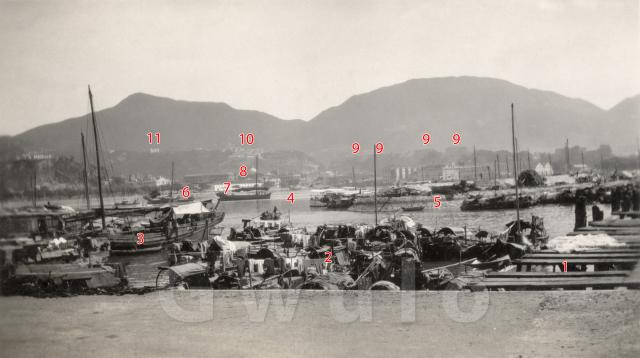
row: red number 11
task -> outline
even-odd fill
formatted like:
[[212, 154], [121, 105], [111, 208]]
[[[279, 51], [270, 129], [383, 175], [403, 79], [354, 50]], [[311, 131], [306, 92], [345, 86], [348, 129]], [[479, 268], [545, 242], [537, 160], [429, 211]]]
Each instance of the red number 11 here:
[[[154, 133], [150, 132], [148, 132], [147, 135], [149, 144], [153, 144], [153, 139]], [[161, 132], [156, 132], [155, 135], [156, 139], [156, 143], [159, 144], [160, 144], [160, 138], [161, 140], [160, 133]]]

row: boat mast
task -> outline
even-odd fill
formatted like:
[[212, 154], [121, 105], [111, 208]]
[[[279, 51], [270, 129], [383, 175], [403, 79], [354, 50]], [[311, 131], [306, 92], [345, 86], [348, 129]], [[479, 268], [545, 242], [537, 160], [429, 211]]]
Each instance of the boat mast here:
[[476, 147], [474, 143], [474, 145], [474, 179], [474, 183], [477, 183], [477, 162], [476, 151]]
[[171, 166], [171, 175], [170, 192], [170, 201], [173, 201], [173, 196], [174, 178], [174, 161], [172, 161]]
[[81, 139], [83, 158], [83, 177], [85, 193], [85, 197], [86, 201], [87, 209], [90, 209], [90, 201], [88, 183], [87, 161], [86, 154], [86, 150], [84, 134], [81, 131]]
[[37, 205], [37, 186], [36, 188], [37, 180], [37, 163], [34, 158], [33, 164], [34, 162], [33, 175], [33, 195], [32, 199], [33, 203], [33, 207], [36, 207]]
[[96, 120], [93, 103], [93, 98], [92, 93], [88, 85], [88, 91], [90, 102], [91, 111], [93, 128], [96, 151], [97, 176], [98, 178], [98, 188], [100, 203], [100, 210], [102, 225], [102, 229], [104, 230], [106, 226], [105, 214], [104, 209], [104, 204], [102, 192], [101, 174], [101, 170], [98, 139]]
[[516, 224], [517, 229], [516, 233], [519, 234], [521, 230], [520, 225], [519, 205], [518, 184], [517, 176], [516, 155], [516, 141], [515, 136], [514, 113], [514, 106], [512, 102], [511, 107], [511, 113], [512, 135], [513, 157], [514, 176], [515, 186], [515, 193], [516, 199], [515, 197], [516, 211]]
[[378, 223], [377, 210], [377, 177], [376, 158], [377, 158], [375, 145], [373, 146], [374, 162], [374, 203], [375, 223], [376, 228]]
[[355, 171], [354, 167], [352, 165], [352, 172], [353, 182], [354, 190], [357, 190], [356, 186], [356, 182]]
[[258, 155], [256, 155], [256, 167], [255, 184], [255, 190], [256, 200], [258, 197], [258, 163]]

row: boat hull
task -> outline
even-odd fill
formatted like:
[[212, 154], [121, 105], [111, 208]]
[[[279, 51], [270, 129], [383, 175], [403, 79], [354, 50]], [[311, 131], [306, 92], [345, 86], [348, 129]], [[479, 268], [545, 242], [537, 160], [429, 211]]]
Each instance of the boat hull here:
[[248, 194], [241, 194], [237, 193], [227, 194], [218, 194], [219, 200], [222, 201], [231, 201], [254, 200], [259, 200], [270, 199], [271, 193], [270, 192], [266, 193], [262, 193], [254, 194], [256, 193]]

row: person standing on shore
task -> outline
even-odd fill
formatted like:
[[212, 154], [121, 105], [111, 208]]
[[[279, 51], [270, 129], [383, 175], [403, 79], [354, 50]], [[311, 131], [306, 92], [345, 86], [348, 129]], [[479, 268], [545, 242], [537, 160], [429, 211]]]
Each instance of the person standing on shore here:
[[620, 189], [619, 187], [615, 187], [612, 191], [611, 198], [611, 211], [612, 215], [620, 209]]
[[575, 205], [575, 221], [574, 230], [584, 227], [586, 227], [587, 221], [586, 203], [586, 199], [583, 194], [578, 194], [580, 195], [576, 198]]

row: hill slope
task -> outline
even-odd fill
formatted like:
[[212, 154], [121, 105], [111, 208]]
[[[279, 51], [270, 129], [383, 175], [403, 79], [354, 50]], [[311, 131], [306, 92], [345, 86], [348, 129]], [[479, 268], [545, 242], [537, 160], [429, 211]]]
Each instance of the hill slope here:
[[[511, 149], [510, 103], [514, 103], [517, 133], [521, 149], [546, 150], [561, 147], [568, 136], [571, 143], [595, 148], [602, 143], [611, 143], [615, 149], [619, 136], [599, 129], [609, 124], [615, 116], [583, 100], [570, 98], [551, 92], [530, 89], [497, 79], [471, 77], [449, 77], [447, 78], [417, 79], [351, 97], [342, 104], [324, 111], [310, 122], [315, 140], [309, 144], [315, 150], [329, 149], [328, 140], [334, 145], [349, 150], [351, 142], [356, 140], [368, 147], [377, 141], [384, 141], [386, 150], [404, 150], [420, 148], [422, 132], [426, 130], [432, 135], [432, 148], [441, 149], [452, 146], [451, 137], [454, 131], [461, 133], [463, 145], [492, 149]], [[616, 119], [617, 126], [632, 126], [633, 119], [622, 116]]]
[[[96, 113], [100, 129], [105, 141], [102, 145], [105, 150], [136, 151], [147, 151], [154, 146], [148, 145], [147, 132], [161, 132], [160, 148], [164, 151], [183, 151], [197, 149], [221, 149], [237, 145], [240, 139], [238, 135], [242, 132], [253, 132], [256, 139], [254, 145], [267, 150], [282, 149], [287, 148], [286, 138], [296, 133], [305, 124], [301, 121], [285, 121], [261, 112], [235, 109], [224, 103], [211, 103], [180, 101], [138, 93], [128, 97], [115, 106]], [[66, 153], [80, 153], [80, 132], [85, 129], [88, 115], [34, 128], [18, 136], [32, 150], [42, 149]]]
[[[301, 150], [325, 161], [351, 153], [351, 143], [358, 140], [365, 149], [382, 140], [387, 151], [400, 152], [422, 148], [421, 135], [426, 129], [432, 136], [432, 149], [452, 148], [451, 135], [456, 131], [462, 135], [462, 146], [492, 149], [511, 149], [510, 104], [514, 102], [517, 133], [521, 150], [549, 151], [564, 145], [565, 138], [569, 138], [570, 144], [594, 148], [602, 144], [611, 144], [614, 150], [632, 151], [639, 128], [640, 96], [627, 99], [607, 112], [583, 100], [570, 98], [551, 92], [529, 89], [503, 80], [473, 77], [448, 77], [412, 80], [351, 97], [343, 103], [322, 112], [310, 121], [292, 120], [286, 121], [262, 112], [235, 109], [224, 103], [213, 103], [180, 101], [143, 94], [132, 94], [114, 107], [96, 112], [104, 139], [103, 148], [124, 151], [149, 151], [146, 132], [161, 132], [161, 147], [163, 151], [187, 151], [195, 149], [239, 148], [239, 132], [252, 132], [257, 137], [253, 148], [265, 150]], [[28, 150], [46, 150], [64, 153], [79, 154], [79, 133], [86, 127], [86, 116], [34, 128], [13, 138]]]

